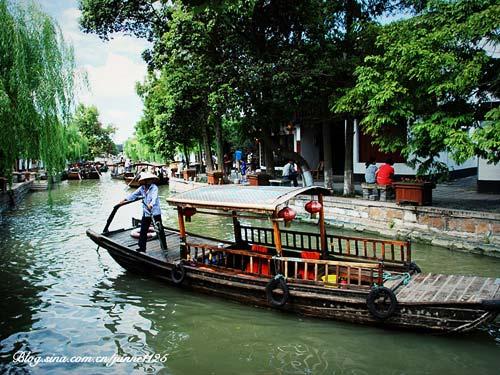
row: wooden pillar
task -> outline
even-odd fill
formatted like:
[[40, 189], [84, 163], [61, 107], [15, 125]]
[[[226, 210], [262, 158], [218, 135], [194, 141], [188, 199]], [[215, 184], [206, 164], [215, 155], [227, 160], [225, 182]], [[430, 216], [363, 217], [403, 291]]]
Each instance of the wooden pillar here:
[[233, 228], [234, 230], [235, 243], [238, 244], [242, 243], [242, 239], [240, 222], [239, 221], [237, 217], [237, 213], [236, 211], [232, 211]]
[[181, 259], [186, 259], [187, 257], [186, 236], [185, 226], [182, 207], [178, 206], [177, 208], [178, 216], [179, 229], [180, 241], [180, 255]]
[[[273, 217], [273, 231], [275, 243], [275, 247], [277, 252], [277, 256], [280, 257], [282, 254], [282, 248], [281, 235], [279, 227], [279, 223], [277, 220], [277, 218]], [[276, 274], [280, 274], [282, 273], [281, 266], [282, 261], [278, 261], [276, 264], [276, 271], [275, 269]]]
[[321, 209], [319, 213], [319, 217], [320, 235], [321, 245], [322, 259], [327, 259], [327, 250], [328, 252], [325, 224], [323, 200], [323, 196], [322, 194], [318, 194], [318, 201], [321, 205]]
[[281, 235], [279, 227], [279, 222], [275, 219], [273, 217], [273, 229], [275, 244], [276, 249], [278, 257], [279, 256], [281, 256], [282, 250]]

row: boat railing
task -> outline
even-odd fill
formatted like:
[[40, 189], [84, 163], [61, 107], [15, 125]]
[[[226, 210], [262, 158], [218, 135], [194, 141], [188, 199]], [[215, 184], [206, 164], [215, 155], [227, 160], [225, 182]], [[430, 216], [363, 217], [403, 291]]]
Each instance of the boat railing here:
[[271, 276], [279, 270], [288, 279], [322, 285], [344, 285], [370, 286], [376, 283], [382, 286], [383, 263], [365, 263], [341, 261], [308, 259], [276, 256], [245, 250], [234, 249], [204, 244], [186, 243], [190, 260], [199, 263], [211, 266], [220, 266], [235, 269], [252, 274]]
[[[411, 245], [410, 241], [387, 240], [367, 238], [332, 235], [327, 234], [328, 255], [336, 257], [363, 259], [379, 262], [380, 261], [398, 264], [409, 265], [411, 262]], [[294, 251], [320, 251], [321, 247], [321, 239], [320, 234], [316, 233], [294, 231], [288, 230], [281, 230], [281, 239], [283, 248]], [[274, 240], [273, 230], [269, 228], [240, 225], [242, 240], [252, 243], [268, 246], [275, 246]]]
[[271, 270], [272, 255], [258, 253], [245, 250], [233, 249], [205, 244], [186, 243], [186, 247], [191, 261], [208, 265], [222, 266], [235, 269], [240, 268], [242, 272], [246, 266], [249, 273], [261, 275], [264, 275], [263, 269]]
[[290, 279], [304, 281], [311, 281], [317, 283], [339, 285], [353, 285], [370, 287], [376, 283], [382, 286], [383, 267], [382, 263], [365, 263], [325, 260], [306, 259], [291, 257], [274, 257], [283, 264], [281, 268], [286, 279]]

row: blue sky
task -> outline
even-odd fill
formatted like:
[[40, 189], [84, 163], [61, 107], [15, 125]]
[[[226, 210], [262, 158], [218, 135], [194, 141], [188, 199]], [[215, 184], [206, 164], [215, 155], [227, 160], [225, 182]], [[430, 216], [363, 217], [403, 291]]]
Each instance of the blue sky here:
[[141, 57], [141, 52], [149, 46], [147, 42], [130, 36], [116, 35], [111, 41], [103, 41], [93, 34], [86, 34], [81, 31], [78, 22], [81, 13], [78, 8], [78, 0], [34, 0], [39, 3], [44, 11], [57, 20], [66, 40], [74, 46], [77, 69], [87, 71], [89, 90], [80, 90], [77, 96], [77, 102], [95, 105], [99, 111], [101, 121], [105, 124], [113, 124], [117, 129], [114, 139], [117, 143], [121, 143], [134, 133], [134, 124], [140, 119], [142, 111], [142, 102], [135, 92], [135, 83], [144, 79], [146, 72], [146, 65]]

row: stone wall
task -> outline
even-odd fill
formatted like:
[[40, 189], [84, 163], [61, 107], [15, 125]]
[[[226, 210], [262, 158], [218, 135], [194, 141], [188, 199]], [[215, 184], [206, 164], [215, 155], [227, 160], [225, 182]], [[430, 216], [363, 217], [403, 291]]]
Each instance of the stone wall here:
[[30, 192], [31, 186], [33, 184], [33, 180], [24, 182], [21, 183], [13, 184], [12, 188], [4, 192], [0, 192], [0, 214], [7, 210], [14, 208], [19, 205], [26, 195]]
[[[325, 197], [324, 200], [326, 221], [333, 226], [353, 230], [370, 232], [392, 238], [409, 239], [463, 251], [500, 257], [500, 214], [485, 212], [445, 209], [434, 207], [400, 206], [394, 203], [337, 197]], [[311, 199], [306, 196], [300, 196], [290, 205], [299, 215], [307, 220], [308, 215], [303, 206]]]

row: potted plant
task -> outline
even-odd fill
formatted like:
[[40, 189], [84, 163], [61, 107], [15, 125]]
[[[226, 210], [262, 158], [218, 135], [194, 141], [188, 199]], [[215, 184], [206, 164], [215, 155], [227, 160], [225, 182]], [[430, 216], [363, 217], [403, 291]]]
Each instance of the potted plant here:
[[208, 184], [213, 185], [217, 185], [224, 184], [223, 176], [223, 172], [221, 171], [213, 171], [207, 173], [208, 183]]
[[394, 182], [393, 185], [395, 191], [396, 199], [396, 203], [400, 204], [403, 203], [413, 203], [420, 206], [424, 205], [428, 205], [432, 204], [432, 189], [435, 188], [435, 184], [432, 182], [421, 180], [419, 177], [414, 179], [404, 179], [399, 182]]

